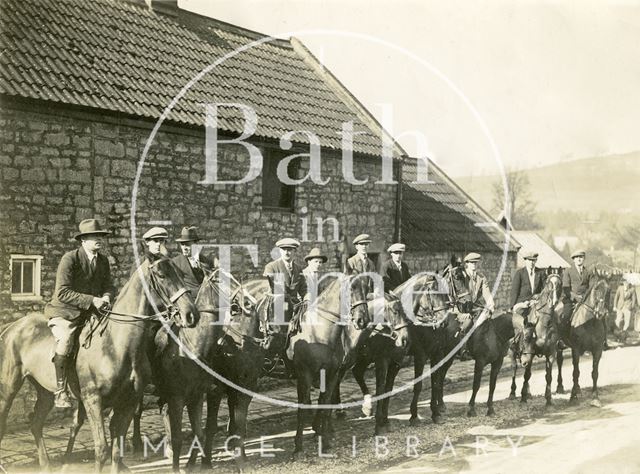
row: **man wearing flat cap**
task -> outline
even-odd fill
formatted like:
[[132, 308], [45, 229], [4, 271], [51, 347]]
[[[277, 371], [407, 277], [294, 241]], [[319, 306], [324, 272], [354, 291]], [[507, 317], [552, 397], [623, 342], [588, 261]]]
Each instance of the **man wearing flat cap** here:
[[572, 266], [564, 271], [562, 280], [563, 292], [564, 296], [563, 301], [564, 305], [563, 314], [563, 323], [569, 323], [575, 305], [582, 301], [590, 285], [592, 276], [592, 272], [586, 268], [584, 264], [586, 253], [584, 250], [579, 250], [572, 253], [571, 257], [573, 262]]
[[482, 257], [479, 253], [471, 252], [464, 257], [463, 262], [463, 270], [458, 274], [458, 278], [463, 282], [465, 287], [468, 291], [470, 296], [470, 311], [474, 316], [478, 314], [485, 308], [491, 313], [495, 310], [495, 304], [486, 277], [477, 271], [477, 267]]
[[187, 288], [195, 299], [203, 280], [205, 276], [205, 272], [210, 272], [213, 268], [213, 262], [206, 256], [199, 253], [194, 254], [191, 246], [200, 240], [195, 226], [189, 227], [183, 227], [180, 237], [175, 240], [180, 244], [181, 254], [172, 259], [180, 271]]
[[514, 274], [512, 281], [510, 297], [510, 306], [513, 312], [513, 316], [512, 320], [515, 333], [517, 337], [522, 333], [531, 305], [535, 300], [542, 290], [544, 282], [542, 273], [536, 270], [537, 253], [530, 251], [523, 254], [525, 266], [517, 270]]
[[[368, 256], [368, 249], [371, 243], [371, 237], [367, 234], [360, 234], [354, 238], [353, 243], [356, 250], [356, 254], [348, 259], [346, 263], [346, 273], [349, 275], [355, 275], [367, 272], [372, 273], [376, 272], [375, 264], [373, 262]], [[367, 293], [370, 294], [374, 293], [374, 284], [372, 278], [367, 278]]]
[[300, 244], [296, 239], [290, 238], [283, 238], [275, 243], [280, 252], [280, 258], [268, 263], [265, 267], [263, 276], [267, 277], [272, 293], [275, 294], [277, 288], [275, 283], [277, 275], [280, 275], [284, 282], [284, 301], [285, 321], [289, 321], [293, 314], [293, 307], [302, 301], [307, 292], [306, 280], [299, 265], [294, 260], [294, 256]]
[[[303, 271], [303, 274], [306, 279], [307, 287], [307, 292], [304, 298], [307, 300], [314, 296], [316, 297], [321, 294], [324, 286], [320, 284], [321, 268], [323, 264], [327, 262], [327, 257], [323, 254], [319, 248], [316, 247], [311, 249], [304, 259], [307, 264]], [[315, 295], [311, 295], [312, 288], [315, 288]]]
[[381, 272], [384, 284], [384, 291], [388, 293], [390, 292], [406, 281], [411, 277], [407, 264], [403, 262], [403, 256], [406, 248], [405, 244], [399, 243], [393, 243], [387, 250], [391, 257], [391, 258], [384, 262], [381, 269]]
[[49, 318], [48, 325], [51, 329], [55, 340], [55, 354], [53, 359], [56, 375], [55, 406], [60, 407], [72, 407], [67, 387], [67, 371], [72, 361], [75, 348], [75, 336], [84, 323], [94, 311], [109, 308], [115, 292], [112, 282], [109, 262], [107, 257], [97, 252], [102, 248], [103, 238], [111, 232], [102, 228], [96, 219], [85, 219], [79, 225], [79, 232], [74, 235], [75, 239], [80, 242], [80, 247], [64, 254], [58, 266], [55, 286], [52, 301], [45, 306], [45, 315]]
[[[165, 244], [168, 238], [168, 234], [167, 230], [161, 227], [151, 227], [142, 237], [144, 244], [144, 250], [140, 258], [140, 266], [146, 261], [152, 263], [157, 260], [168, 255], [168, 254]], [[134, 262], [132, 266], [131, 272], [132, 276], [138, 268], [137, 262]]]

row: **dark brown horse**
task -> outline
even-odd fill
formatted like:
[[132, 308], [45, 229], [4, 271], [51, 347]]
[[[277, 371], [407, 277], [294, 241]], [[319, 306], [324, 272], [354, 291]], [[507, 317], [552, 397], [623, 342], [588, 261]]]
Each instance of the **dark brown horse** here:
[[[287, 356], [293, 363], [297, 377], [298, 407], [295, 443], [295, 455], [303, 451], [303, 430], [305, 426], [307, 412], [312, 408], [310, 393], [312, 384], [320, 386], [321, 391], [318, 402], [322, 405], [329, 404], [333, 399], [333, 393], [339, 381], [339, 369], [344, 366], [350, 367], [355, 362], [354, 351], [363, 338], [369, 334], [364, 330], [370, 322], [364, 282], [363, 278], [356, 276], [336, 279], [314, 302], [310, 303], [301, 318], [301, 330], [291, 337], [287, 350]], [[317, 408], [313, 426], [324, 449], [330, 447], [328, 436], [332, 431], [331, 420], [331, 407]]]
[[[561, 277], [553, 272], [547, 278], [543, 289], [528, 316], [528, 322], [522, 341], [521, 361], [525, 371], [520, 401], [525, 402], [530, 398], [529, 385], [529, 380], [531, 376], [531, 365], [535, 356], [545, 356], [545, 375], [546, 383], [545, 396], [547, 405], [552, 405], [552, 370], [558, 347], [560, 317], [562, 313], [562, 305], [560, 298], [562, 287]], [[514, 400], [516, 388], [514, 369], [511, 388], [510, 398]]]
[[[376, 379], [376, 398], [383, 396], [391, 392], [401, 363], [405, 356], [409, 347], [409, 320], [405, 314], [400, 299], [394, 294], [386, 293], [384, 297], [370, 302], [368, 308], [369, 314], [374, 314], [378, 306], [383, 310], [381, 323], [375, 326], [370, 335], [357, 350], [355, 363], [352, 372], [365, 398], [365, 403], [372, 400], [364, 376], [368, 366], [373, 363], [375, 367]], [[386, 432], [388, 425], [388, 417], [389, 395], [376, 402], [375, 429], [376, 435]], [[334, 391], [334, 404], [341, 404], [339, 383]], [[348, 367], [344, 365], [340, 370], [340, 381], [344, 376]], [[377, 319], [374, 315], [374, 324]]]
[[[571, 321], [563, 321], [560, 326], [560, 336], [565, 345], [571, 348], [573, 367], [573, 385], [570, 398], [570, 403], [577, 403], [580, 390], [579, 381], [579, 364], [581, 355], [586, 351], [592, 352], [592, 406], [601, 407], [597, 386], [599, 362], [602, 355], [606, 334], [604, 326], [610, 289], [606, 279], [598, 278], [589, 288], [582, 303], [578, 304], [574, 310]], [[557, 351], [558, 367], [558, 391], [562, 386], [562, 368], [563, 358], [562, 349]]]
[[411, 285], [413, 289], [413, 303], [415, 322], [410, 328], [411, 352], [414, 358], [414, 379], [413, 396], [410, 407], [410, 424], [415, 427], [421, 423], [418, 414], [418, 405], [422, 388], [422, 382], [425, 363], [429, 359], [431, 370], [431, 397], [430, 401], [431, 417], [434, 423], [442, 423], [445, 406], [443, 400], [443, 392], [444, 380], [447, 372], [454, 360], [453, 353], [460, 342], [461, 331], [459, 322], [449, 295], [449, 286], [446, 280], [437, 280], [427, 274], [415, 280], [410, 280], [393, 291], [399, 295], [404, 291], [407, 285]]
[[[76, 364], [76, 372], [69, 377], [70, 388], [81, 401], [91, 425], [95, 448], [95, 469], [100, 472], [108, 458], [109, 454], [102, 410], [111, 408], [113, 412], [110, 424], [112, 471], [116, 472], [126, 468], [122, 461], [121, 446], [138, 401], [152, 374], [146, 348], [152, 333], [150, 326], [159, 321], [169, 324], [166, 317], [184, 327], [193, 326], [197, 320], [197, 310], [175, 266], [169, 259], [164, 258], [150, 264], [145, 262], [120, 292], [112, 310], [100, 318], [94, 316], [81, 332]], [[53, 393], [56, 386], [53, 364], [41, 363], [52, 355], [54, 344], [53, 337], [42, 314], [34, 313], [13, 323], [5, 330], [0, 339], [0, 442], [4, 434], [7, 414], [14, 398], [26, 377], [38, 392], [31, 429], [36, 441], [41, 469], [48, 469], [49, 461], [42, 434], [45, 419], [53, 404]]]
[[[487, 403], [487, 416], [494, 415], [493, 398], [499, 372], [502, 366], [504, 358], [510, 349], [514, 332], [511, 312], [506, 312], [496, 315], [489, 315], [483, 305], [471, 302], [469, 293], [461, 280], [453, 275], [454, 272], [449, 272], [450, 294], [459, 311], [468, 311], [471, 307], [471, 313], [475, 315], [471, 321], [472, 325], [471, 334], [467, 334], [463, 337], [467, 338], [466, 346], [470, 354], [475, 361], [472, 392], [467, 413], [469, 417], [476, 416], [475, 401], [481, 382], [483, 370], [486, 365], [491, 365], [489, 392]], [[463, 323], [464, 327], [469, 323]]]
[[213, 360], [213, 369], [221, 376], [233, 383], [236, 388], [218, 379], [207, 395], [207, 415], [206, 434], [204, 446], [203, 466], [210, 466], [213, 439], [217, 431], [218, 412], [222, 399], [226, 397], [229, 409], [228, 435], [229, 447], [234, 450], [238, 469], [243, 470], [246, 459], [244, 441], [246, 434], [247, 416], [253, 393], [257, 390], [258, 379], [262, 375], [266, 348], [270, 344], [272, 336], [268, 328], [268, 312], [263, 307], [267, 302], [265, 294], [269, 289], [267, 281], [259, 279], [243, 283], [241, 291], [251, 300], [250, 304], [245, 303], [244, 311], [230, 313], [231, 317], [225, 324], [220, 342], [221, 349]]

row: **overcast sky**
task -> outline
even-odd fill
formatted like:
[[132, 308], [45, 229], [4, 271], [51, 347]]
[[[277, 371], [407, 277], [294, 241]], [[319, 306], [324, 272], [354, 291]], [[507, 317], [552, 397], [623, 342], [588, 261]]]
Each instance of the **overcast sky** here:
[[[180, 0], [181, 7], [263, 33], [278, 36], [292, 31], [343, 83], [378, 118], [385, 105], [393, 108], [393, 134], [406, 130], [419, 130], [427, 139], [429, 154], [452, 176], [499, 172], [496, 160], [481, 125], [446, 80], [458, 88], [479, 113], [495, 141], [506, 168], [534, 167], [565, 160], [640, 150], [640, 3], [574, 0], [558, 2], [526, 1], [493, 1], [489, 2], [404, 0]], [[419, 153], [414, 139], [407, 135], [399, 140], [411, 155]], [[337, 30], [344, 34], [314, 33], [309, 30]], [[424, 62], [441, 72], [446, 79], [431, 71]]]

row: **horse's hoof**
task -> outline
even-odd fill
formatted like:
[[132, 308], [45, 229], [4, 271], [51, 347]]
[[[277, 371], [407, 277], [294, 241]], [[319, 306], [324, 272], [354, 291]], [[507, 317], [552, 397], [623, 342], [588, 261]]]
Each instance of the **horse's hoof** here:
[[511, 400], [516, 400], [517, 397], [515, 392], [511, 392], [509, 395], [508, 399]]
[[564, 394], [566, 393], [564, 387], [561, 385], [559, 385], [556, 390], [556, 394]]
[[438, 407], [441, 413], [446, 413], [447, 411], [446, 405], [443, 403], [442, 403], [438, 405]]
[[293, 452], [292, 456], [292, 460], [295, 461], [300, 461], [304, 460], [304, 453], [302, 449], [297, 449]]
[[204, 457], [201, 461], [201, 467], [204, 469], [212, 469], [212, 463], [210, 459], [204, 459]]
[[372, 406], [371, 395], [365, 395], [361, 411], [365, 417], [370, 417], [372, 414]]
[[550, 398], [546, 400], [546, 405], [544, 406], [548, 407], [552, 407], [554, 404]]
[[476, 417], [477, 415], [475, 408], [469, 408], [469, 410], [467, 412], [467, 416], [470, 417]]
[[336, 419], [341, 420], [347, 419], [346, 418], [346, 411], [343, 409], [338, 409], [337, 411], [336, 409], [335, 415]]
[[573, 406], [578, 405], [578, 400], [577, 396], [571, 396], [569, 402], [569, 404]]
[[387, 434], [388, 430], [388, 426], [383, 424], [377, 424], [375, 428], [375, 435], [378, 436]]
[[422, 422], [418, 417], [411, 417], [409, 421], [410, 426], [414, 427], [421, 426]]
[[599, 399], [596, 398], [591, 400], [590, 404], [592, 407], [601, 408], [602, 406], [602, 404]]
[[436, 415], [431, 417], [434, 424], [444, 424], [444, 420], [442, 416], [440, 415]]
[[486, 416], [491, 417], [491, 416], [495, 416], [495, 411], [493, 407], [491, 407], [487, 409], [487, 411]]
[[521, 398], [520, 403], [524, 405], [526, 405], [528, 400], [528, 397], [524, 395]]

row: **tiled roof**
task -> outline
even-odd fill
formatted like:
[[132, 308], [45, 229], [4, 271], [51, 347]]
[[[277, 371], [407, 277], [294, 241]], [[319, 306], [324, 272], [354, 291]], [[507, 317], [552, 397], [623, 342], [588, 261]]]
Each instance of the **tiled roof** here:
[[[89, 107], [157, 120], [180, 89], [202, 70], [225, 55], [264, 36], [218, 21], [182, 11], [174, 17], [157, 13], [140, 3], [121, 0], [1, 0], [0, 8], [0, 94]], [[341, 149], [340, 131], [342, 122], [353, 121], [355, 130], [367, 132], [354, 137], [354, 152], [380, 155], [380, 138], [368, 127], [355, 107], [337, 93], [336, 88], [314, 71], [312, 59], [289, 41], [274, 40], [243, 52], [225, 61], [203, 77], [179, 102], [168, 117], [171, 121], [192, 125], [204, 125], [204, 103], [242, 103], [253, 107], [258, 115], [257, 136], [275, 139], [292, 130], [308, 130], [318, 134], [322, 147]], [[237, 134], [243, 131], [244, 119], [238, 110], [220, 109], [218, 128]], [[293, 141], [308, 143], [307, 138], [298, 133]]]
[[[487, 251], [495, 252], [504, 250], [505, 232], [481, 210], [462, 190], [458, 188], [434, 165], [430, 164], [426, 176], [431, 183], [416, 184], [417, 169], [415, 160], [407, 159], [403, 167], [403, 177], [401, 223], [401, 241], [407, 244], [410, 249], [418, 251], [437, 252], [456, 252], [465, 253], [473, 251]], [[510, 239], [509, 251], [516, 251], [517, 243]]]

